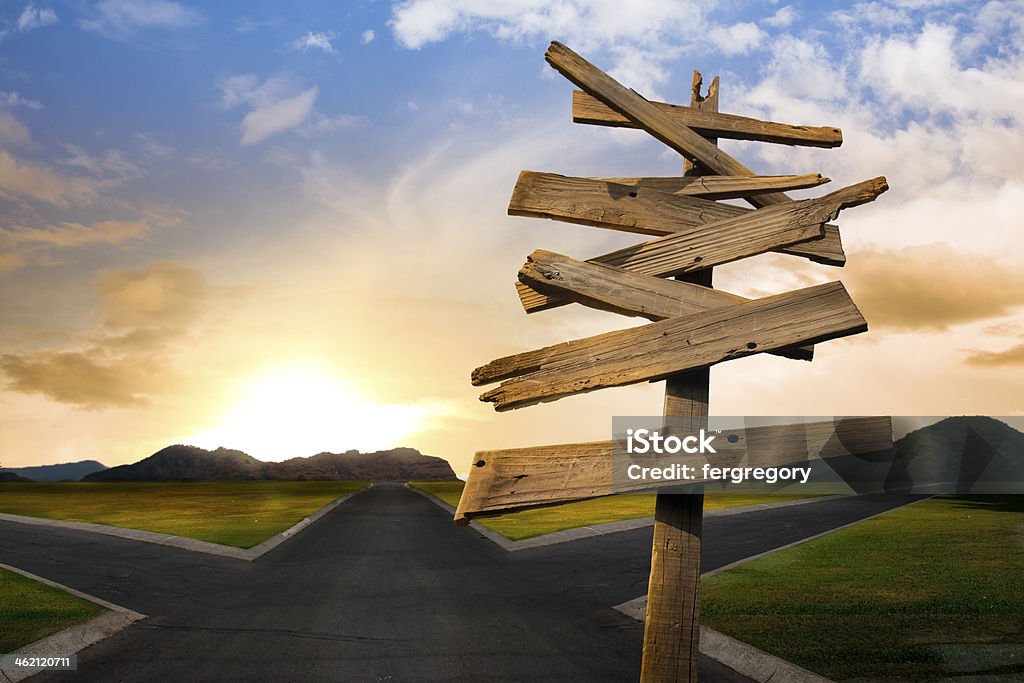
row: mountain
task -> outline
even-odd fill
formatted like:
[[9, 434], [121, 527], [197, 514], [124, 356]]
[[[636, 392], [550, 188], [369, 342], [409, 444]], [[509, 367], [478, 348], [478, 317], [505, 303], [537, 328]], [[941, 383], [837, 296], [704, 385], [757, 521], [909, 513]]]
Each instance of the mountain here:
[[43, 482], [80, 481], [86, 476], [94, 472], [106, 469], [105, 465], [94, 460], [86, 460], [75, 462], [41, 466], [17, 468], [5, 468], [3, 472], [11, 472], [34, 481]]
[[995, 418], [983, 416], [951, 417], [909, 433], [894, 444], [897, 455], [904, 463], [907, 477], [916, 484], [934, 482], [947, 484], [959, 493], [1020, 492], [1024, 486], [1024, 434]]
[[322, 453], [306, 458], [293, 458], [279, 463], [261, 461], [241, 451], [221, 448], [212, 451], [189, 445], [171, 445], [139, 462], [95, 472], [85, 477], [84, 481], [194, 481], [217, 480], [340, 480], [455, 481], [456, 477], [448, 462], [440, 458], [424, 455], [412, 448], [399, 448], [371, 453], [352, 451], [341, 453]]
[[0, 483], [17, 482], [32, 482], [32, 480], [18, 474], [9, 470], [0, 470]]

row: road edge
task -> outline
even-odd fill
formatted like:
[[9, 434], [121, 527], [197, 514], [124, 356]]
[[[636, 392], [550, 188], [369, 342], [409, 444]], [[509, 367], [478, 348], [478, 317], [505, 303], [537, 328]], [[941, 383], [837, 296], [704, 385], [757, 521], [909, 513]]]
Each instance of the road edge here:
[[373, 487], [372, 481], [369, 486], [353, 493], [342, 496], [326, 504], [291, 527], [248, 549], [239, 548], [173, 535], [85, 522], [72, 522], [52, 519], [0, 513], [0, 520], [22, 524], [96, 533], [131, 540], [178, 548], [185, 550], [247, 561], [253, 561], [282, 544], [339, 506], [348, 499]]
[[[513, 552], [570, 542], [582, 539], [637, 529], [653, 525], [654, 517], [646, 517], [609, 522], [588, 526], [571, 528], [516, 541], [507, 538], [497, 532], [486, 527], [477, 520], [471, 520], [469, 526], [476, 531], [508, 552]], [[762, 503], [705, 512], [704, 517], [721, 517], [819, 502], [846, 497], [846, 493], [842, 495], [825, 496], [772, 503]], [[454, 516], [455, 508], [436, 496], [406, 483], [407, 488], [423, 496]]]
[[[114, 635], [136, 622], [146, 618], [146, 615], [115, 604], [13, 566], [0, 563], [0, 569], [5, 569], [29, 579], [60, 590], [103, 607], [109, 611], [85, 622], [57, 632], [20, 648], [9, 654], [40, 657], [64, 656], [78, 653], [88, 647]], [[0, 673], [8, 683], [17, 683], [45, 670], [43, 669], [0, 669]]]

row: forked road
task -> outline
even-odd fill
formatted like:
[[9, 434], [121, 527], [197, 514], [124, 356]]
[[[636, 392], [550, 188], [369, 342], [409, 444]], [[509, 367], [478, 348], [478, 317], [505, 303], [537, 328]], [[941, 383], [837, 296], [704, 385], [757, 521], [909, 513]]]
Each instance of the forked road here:
[[[79, 654], [79, 671], [43, 673], [31, 681], [208, 681], [255, 680], [392, 681], [635, 680], [639, 671], [642, 626], [609, 608], [647, 592], [651, 527], [512, 553], [505, 552], [469, 529], [455, 529], [445, 511], [398, 484], [379, 484], [349, 500], [290, 541], [252, 563], [101, 535], [0, 522], [0, 560], [148, 615], [145, 620]], [[704, 571], [908, 503], [908, 497], [843, 499], [710, 519], [705, 522]]]

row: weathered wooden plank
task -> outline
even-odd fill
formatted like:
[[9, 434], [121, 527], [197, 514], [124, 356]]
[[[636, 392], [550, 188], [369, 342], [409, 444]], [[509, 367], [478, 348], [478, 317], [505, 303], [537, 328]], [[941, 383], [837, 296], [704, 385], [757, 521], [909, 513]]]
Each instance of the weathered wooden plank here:
[[[605, 264], [584, 262], [551, 251], [537, 250], [531, 254], [519, 272], [519, 280], [537, 291], [593, 308], [656, 321], [749, 301], [743, 297], [688, 282], [650, 277]], [[773, 352], [779, 355], [800, 360], [812, 360], [814, 347], [799, 347]]]
[[487, 383], [503, 377], [512, 377], [479, 397], [482, 401], [494, 403], [496, 410], [501, 411], [554, 400], [568, 395], [651, 380], [663, 379], [670, 375], [757, 353], [813, 343], [865, 331], [868, 326], [840, 282], [833, 282], [731, 306], [568, 342], [496, 360], [473, 371], [473, 384]]
[[521, 171], [507, 209], [508, 215], [542, 218], [621, 231], [658, 236], [670, 234], [723, 219], [750, 213], [750, 209], [719, 203], [711, 200], [663, 192], [650, 188], [586, 178], [580, 178], [530, 171]]
[[[698, 198], [674, 195], [649, 188], [639, 188], [593, 179], [573, 178], [552, 174], [524, 171], [520, 175], [508, 208], [509, 215], [537, 217], [644, 234], [665, 235], [724, 218], [748, 213], [752, 210]], [[846, 263], [838, 226], [826, 225], [825, 237], [819, 240], [781, 249], [777, 251], [803, 257], [822, 264], [841, 266]]]
[[[672, 118], [634, 91], [627, 88], [561, 43], [553, 41], [544, 55], [549, 64], [569, 80], [597, 99], [685, 157], [701, 164], [719, 175], [755, 175], [752, 171], [689, 127]], [[751, 198], [759, 207], [789, 201], [788, 197], [778, 192]]]
[[804, 189], [818, 186], [830, 182], [830, 178], [815, 174], [767, 176], [727, 176], [705, 175], [701, 176], [592, 178], [600, 181], [633, 187], [642, 187], [673, 194], [698, 197], [711, 200], [735, 199], [770, 192]]
[[[640, 683], [684, 682], [697, 683], [700, 628], [700, 586], [703, 504], [703, 492], [693, 487], [687, 496], [663, 493], [656, 496], [648, 602], [645, 612], [645, 623]], [[669, 376], [665, 382], [664, 415], [685, 418], [690, 429], [704, 427], [710, 408], [710, 367]], [[713, 78], [706, 97], [701, 95], [702, 76], [694, 69], [691, 93], [691, 107], [717, 113], [719, 97], [719, 77]], [[713, 288], [713, 268], [681, 275], [676, 280], [709, 288]], [[703, 167], [685, 159], [683, 166], [684, 176], [707, 175]], [[708, 141], [717, 145], [717, 139], [708, 137]]]
[[[543, 218], [622, 231], [660, 236], [680, 232], [726, 218], [750, 213], [751, 209], [724, 204], [707, 199], [673, 194], [646, 187], [639, 187], [596, 179], [568, 177], [556, 174], [522, 171], [519, 176], [508, 207], [509, 215]], [[845, 260], [838, 228], [828, 225], [823, 239], [778, 249], [783, 253], [806, 257], [813, 261], [831, 265], [843, 265]]]
[[[812, 231], [836, 216], [840, 210], [869, 202], [888, 189], [885, 177], [879, 177], [835, 191], [822, 197], [781, 204], [754, 211], [744, 211], [731, 218], [722, 219], [694, 228], [596, 257], [588, 262], [612, 265], [643, 274], [661, 277], [693, 271], [777, 249], [802, 229], [806, 238], [788, 241], [790, 251], [810, 243], [803, 240], [814, 238]], [[535, 312], [563, 305], [566, 301], [532, 289], [528, 284], [520, 283], [516, 286], [526, 312]]]
[[[619, 492], [642, 491], [678, 487], [679, 481], [637, 482], [631, 485], [613, 481], [613, 440], [477, 452], [456, 515], [456, 520], [465, 523], [470, 519], [612, 495]], [[891, 417], [847, 417], [836, 421], [824, 421], [723, 431], [715, 440], [717, 455], [659, 455], [659, 464], [701, 465], [706, 462], [734, 463], [752, 453], [757, 466], [768, 467], [789, 465], [810, 460], [879, 452], [892, 448]], [[737, 442], [730, 444], [729, 436], [735, 436]]]
[[[691, 107], [651, 101], [652, 105], [672, 119], [689, 127], [702, 136], [766, 142], [790, 145], [829, 148], [841, 146], [843, 140], [841, 128], [826, 126], [802, 126], [765, 121], [748, 117], [697, 110]], [[594, 97], [581, 90], [574, 90], [572, 94], [572, 116], [575, 123], [615, 127], [638, 128], [634, 122], [610, 108]]]

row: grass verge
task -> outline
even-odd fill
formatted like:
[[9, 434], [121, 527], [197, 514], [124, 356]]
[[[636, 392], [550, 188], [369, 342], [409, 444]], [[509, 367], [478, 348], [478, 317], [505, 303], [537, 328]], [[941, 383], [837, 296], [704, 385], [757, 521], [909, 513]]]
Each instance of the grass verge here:
[[939, 497], [899, 509], [830, 535], [751, 562], [704, 580], [701, 610], [704, 624], [834, 680], [931, 680], [971, 673], [996, 677], [1024, 673], [1024, 509], [1024, 496]]
[[87, 522], [175, 535], [241, 548], [249, 548], [289, 528], [316, 510], [341, 496], [350, 494], [367, 487], [367, 482], [337, 481], [248, 481], [183, 483], [156, 482], [134, 483], [16, 483], [0, 484], [0, 512], [68, 521]]
[[0, 653], [9, 653], [42, 638], [93, 618], [104, 612], [104, 608], [60, 590], [29, 579], [11, 571], [0, 568]]
[[[624, 520], [650, 517], [654, 515], [655, 494], [627, 494], [576, 502], [555, 507], [530, 510], [478, 520], [485, 526], [512, 540], [521, 540], [566, 529]], [[783, 495], [752, 495], [723, 494], [706, 496], [705, 501], [705, 511], [758, 504], [779, 502], [817, 496]], [[464, 486], [463, 482], [411, 482], [412, 486], [435, 496], [453, 506], [457, 506]]]

